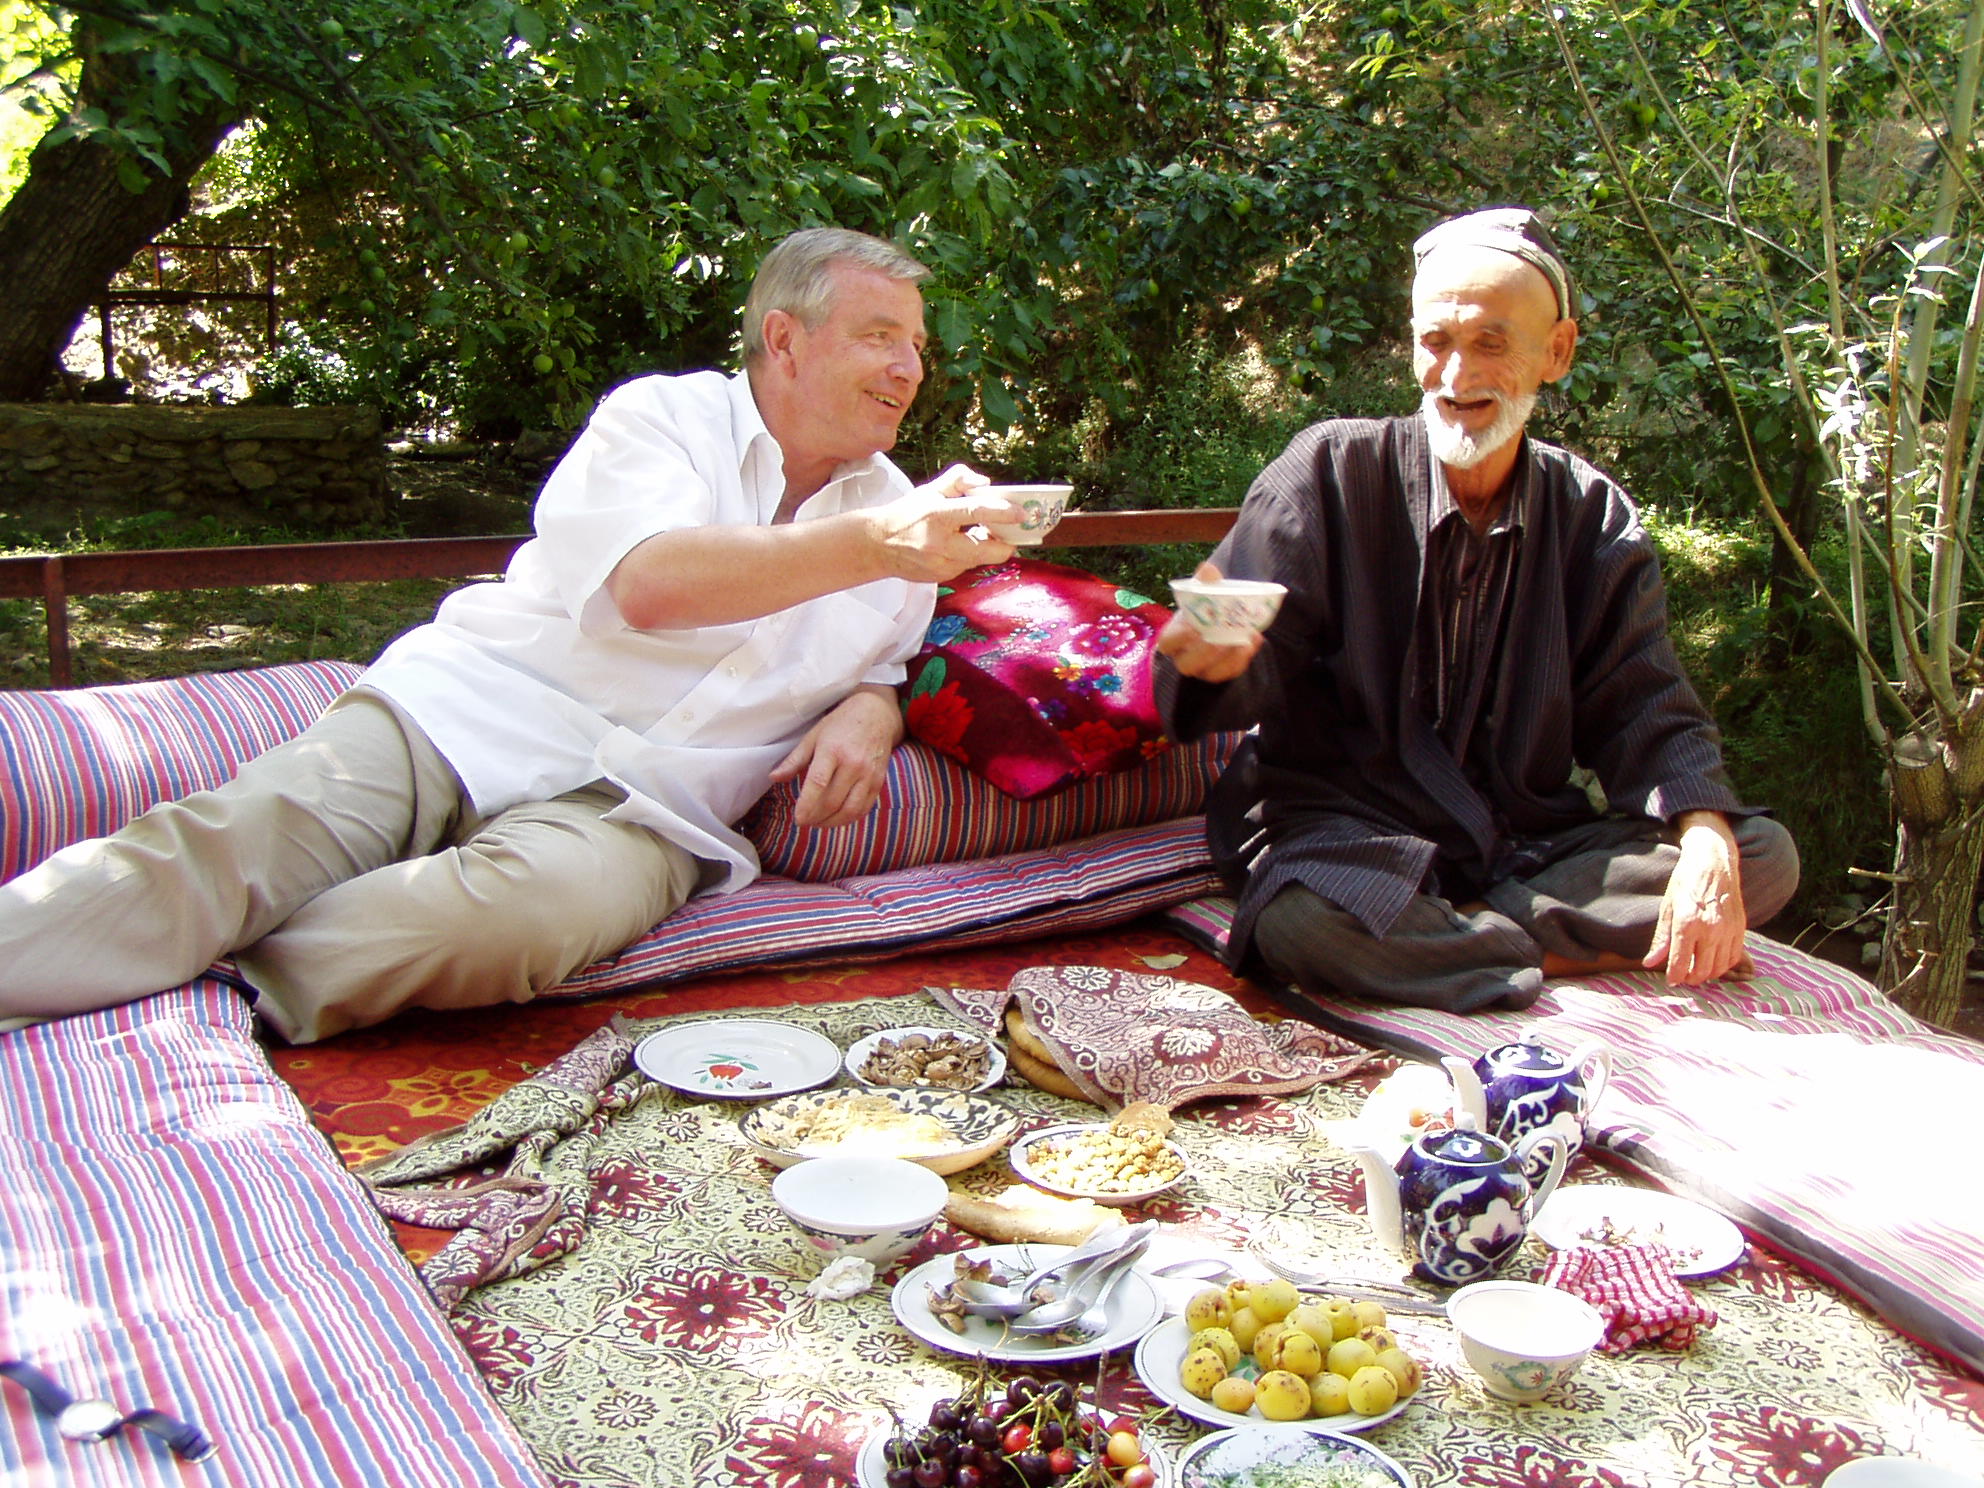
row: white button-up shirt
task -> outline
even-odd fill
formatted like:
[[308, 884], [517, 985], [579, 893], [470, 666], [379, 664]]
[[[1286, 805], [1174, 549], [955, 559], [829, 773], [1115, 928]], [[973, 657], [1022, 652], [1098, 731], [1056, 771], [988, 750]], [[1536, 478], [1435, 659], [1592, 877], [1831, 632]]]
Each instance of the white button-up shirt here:
[[[640, 822], [700, 857], [728, 867], [722, 890], [745, 887], [759, 872], [755, 852], [730, 826], [766, 791], [771, 770], [815, 721], [861, 683], [898, 684], [930, 621], [935, 586], [892, 579], [861, 584], [751, 621], [681, 630], [637, 630], [624, 622], [604, 583], [625, 554], [649, 536], [686, 527], [771, 523], [784, 493], [783, 454], [757, 411], [746, 376], [705, 373], [639, 378], [611, 391], [542, 490], [535, 512], [536, 537], [516, 552], [503, 581], [470, 586], [446, 598], [433, 621], [396, 640], [362, 678], [409, 713], [456, 770], [478, 812], [490, 813], [606, 779], [628, 794], [611, 815]], [[794, 514], [800, 522], [883, 503], [909, 491], [910, 482], [880, 455], [845, 466]]]

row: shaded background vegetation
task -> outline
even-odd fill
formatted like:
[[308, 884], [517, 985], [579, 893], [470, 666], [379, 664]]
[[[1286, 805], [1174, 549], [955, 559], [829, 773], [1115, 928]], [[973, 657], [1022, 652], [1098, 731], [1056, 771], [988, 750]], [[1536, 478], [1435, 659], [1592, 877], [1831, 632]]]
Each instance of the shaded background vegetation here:
[[[960, 457], [1011, 478], [1068, 476], [1089, 507], [1231, 505], [1292, 432], [1323, 414], [1403, 411], [1415, 402], [1400, 336], [1410, 240], [1444, 213], [1514, 199], [1545, 208], [1582, 278], [1580, 365], [1541, 409], [1537, 429], [1590, 455], [1635, 491], [1667, 558], [1678, 640], [1726, 732], [1739, 788], [1776, 806], [1806, 848], [1808, 904], [1840, 894], [1848, 864], [1882, 865], [1891, 839], [1878, 763], [1859, 725], [1848, 649], [1811, 614], [1810, 592], [1754, 513], [1732, 396], [1794, 528], [1827, 561], [1837, 520], [1773, 328], [1818, 295], [1815, 187], [1836, 181], [1858, 305], [1894, 288], [1945, 120], [1933, 113], [1977, 6], [1962, 0], [1867, 0], [1890, 49], [1842, 14], [1826, 76], [1835, 121], [1823, 160], [1798, 138], [1817, 83], [1811, 6], [1776, 0], [1563, 3], [1596, 116], [1579, 104], [1539, 4], [1436, 0], [921, 0], [912, 7], [861, 0], [305, 0], [97, 0], [89, 8], [0, 0], [6, 81], [51, 129], [0, 214], [0, 274], [26, 284], [20, 252], [58, 151], [133, 183], [162, 172], [185, 184], [175, 240], [276, 243], [282, 265], [282, 344], [265, 353], [249, 312], [134, 319], [117, 374], [142, 394], [376, 404], [402, 431], [485, 440], [570, 432], [603, 390], [631, 374], [723, 363], [756, 258], [784, 230], [826, 220], [900, 238], [932, 264], [933, 375], [898, 456], [914, 472]], [[290, 645], [361, 658], [432, 605], [425, 588], [392, 603], [338, 599]], [[1740, 376], [1725, 386], [1655, 249], [1658, 236]], [[1146, 551], [1099, 558], [1150, 590], [1199, 555]], [[198, 664], [200, 619], [143, 618], [174, 665]], [[30, 650], [36, 619], [25, 606], [0, 616], [0, 646]], [[123, 526], [85, 541], [183, 541], [173, 528]], [[232, 127], [218, 153], [200, 153], [196, 129], [223, 114]], [[47, 393], [56, 348], [11, 373]], [[69, 351], [74, 382], [100, 371], [87, 338]], [[1923, 83], [1912, 97], [1896, 89], [1898, 55]]]

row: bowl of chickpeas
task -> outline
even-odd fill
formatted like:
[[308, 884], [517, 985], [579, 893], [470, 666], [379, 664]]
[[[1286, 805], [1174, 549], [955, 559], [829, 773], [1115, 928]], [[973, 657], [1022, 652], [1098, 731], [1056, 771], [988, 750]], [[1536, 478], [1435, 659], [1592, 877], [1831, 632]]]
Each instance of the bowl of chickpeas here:
[[1106, 1123], [1071, 1123], [1047, 1127], [1015, 1139], [1007, 1155], [1016, 1174], [1027, 1182], [1061, 1196], [1085, 1198], [1107, 1205], [1127, 1205], [1148, 1199], [1175, 1186], [1186, 1176], [1187, 1166], [1179, 1146], [1149, 1128]]

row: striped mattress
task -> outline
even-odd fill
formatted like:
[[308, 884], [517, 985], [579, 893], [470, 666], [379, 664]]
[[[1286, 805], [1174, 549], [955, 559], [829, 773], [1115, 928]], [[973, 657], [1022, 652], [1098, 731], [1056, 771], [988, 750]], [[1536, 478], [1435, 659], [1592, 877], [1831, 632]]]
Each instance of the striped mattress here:
[[[1758, 974], [1750, 983], [1719, 982], [1700, 989], [1670, 989], [1652, 974], [1612, 974], [1552, 982], [1531, 1009], [1459, 1015], [1344, 998], [1321, 1008], [1316, 1020], [1348, 1036], [1420, 1059], [1475, 1054], [1520, 1036], [1534, 1035], [1564, 1053], [1594, 1039], [1613, 1052], [1614, 1075], [1594, 1115], [1592, 1146], [1660, 1185], [1718, 1208], [1760, 1241], [1862, 1299], [1896, 1327], [1984, 1375], [1984, 1188], [1973, 1153], [1979, 1111], [1984, 1105], [1984, 1046], [1918, 1021], [1852, 972], [1753, 933], [1748, 943]], [[1166, 918], [1211, 950], [1221, 949], [1233, 902], [1218, 896], [1177, 906]]]
[[0, 1035], [0, 1357], [30, 1361], [79, 1399], [104, 1398], [126, 1412], [150, 1405], [204, 1428], [218, 1450], [205, 1464], [183, 1466], [154, 1438], [134, 1429], [97, 1443], [65, 1442], [20, 1389], [0, 1383], [0, 1481], [12, 1488], [131, 1488], [198, 1483], [205, 1488], [360, 1485], [370, 1488], [524, 1488], [546, 1482], [360, 1188], [255, 1042], [246, 1003], [210, 978], [139, 1003]]

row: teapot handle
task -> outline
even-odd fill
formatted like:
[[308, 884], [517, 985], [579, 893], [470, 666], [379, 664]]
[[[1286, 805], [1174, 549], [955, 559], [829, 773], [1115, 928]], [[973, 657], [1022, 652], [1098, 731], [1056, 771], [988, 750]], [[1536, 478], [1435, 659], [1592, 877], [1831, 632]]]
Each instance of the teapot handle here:
[[1563, 1137], [1553, 1132], [1538, 1130], [1527, 1135], [1516, 1145], [1515, 1154], [1518, 1161], [1526, 1164], [1530, 1154], [1547, 1142], [1550, 1150], [1547, 1170], [1531, 1197], [1529, 1216], [1533, 1218], [1552, 1194], [1563, 1176], [1571, 1154], [1570, 1145]]
[[1584, 1077], [1583, 1115], [1588, 1120], [1608, 1086], [1613, 1064], [1611, 1051], [1602, 1045], [1592, 1044], [1576, 1052], [1569, 1064]]

